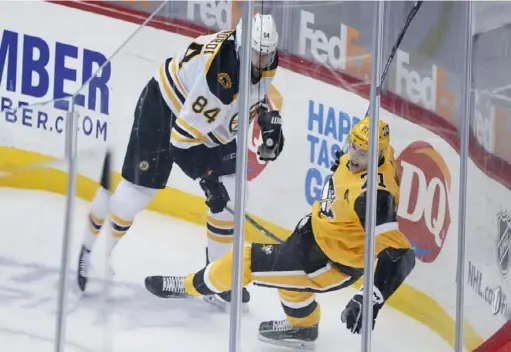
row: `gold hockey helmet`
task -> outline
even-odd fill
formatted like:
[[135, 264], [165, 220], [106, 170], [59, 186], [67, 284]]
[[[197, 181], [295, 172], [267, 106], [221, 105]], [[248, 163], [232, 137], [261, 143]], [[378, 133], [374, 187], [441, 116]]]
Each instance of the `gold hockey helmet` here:
[[[350, 134], [350, 142], [356, 145], [362, 149], [367, 151], [369, 148], [369, 134], [370, 128], [369, 121], [369, 116], [366, 116], [355, 125], [352, 127]], [[381, 120], [379, 122], [379, 139], [378, 150], [380, 154], [386, 150], [389, 145], [390, 139], [390, 129], [388, 123]]]

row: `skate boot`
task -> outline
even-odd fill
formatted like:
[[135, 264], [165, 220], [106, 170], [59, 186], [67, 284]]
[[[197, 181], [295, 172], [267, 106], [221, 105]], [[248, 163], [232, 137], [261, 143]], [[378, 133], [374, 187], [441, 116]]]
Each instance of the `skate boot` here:
[[[208, 295], [203, 298], [206, 302], [221, 308], [229, 312], [230, 308], [231, 296], [231, 291], [227, 291], [218, 294], [212, 295]], [[250, 293], [244, 286], [242, 289], [242, 310], [245, 314], [250, 310], [248, 304], [250, 300]]]
[[190, 298], [191, 296], [186, 293], [184, 285], [185, 277], [183, 276], [150, 276], [145, 278], [145, 288], [153, 294], [159, 297], [164, 298]]
[[[227, 291], [217, 294], [204, 296], [203, 299], [208, 303], [216, 306], [226, 311], [230, 310], [231, 295], [231, 291]], [[250, 293], [244, 286], [242, 289], [242, 312], [248, 312], [249, 310], [248, 304], [250, 300]], [[208, 249], [206, 247], [206, 266], [210, 264]]]
[[78, 263], [77, 278], [77, 283], [79, 288], [81, 292], [85, 292], [88, 279], [88, 271], [90, 263], [90, 259], [91, 251], [82, 245], [80, 252]]
[[274, 345], [306, 350], [315, 350], [315, 342], [318, 336], [318, 325], [307, 327], [294, 327], [290, 325], [288, 321], [284, 319], [284, 320], [262, 322], [260, 325], [258, 339], [261, 341]]

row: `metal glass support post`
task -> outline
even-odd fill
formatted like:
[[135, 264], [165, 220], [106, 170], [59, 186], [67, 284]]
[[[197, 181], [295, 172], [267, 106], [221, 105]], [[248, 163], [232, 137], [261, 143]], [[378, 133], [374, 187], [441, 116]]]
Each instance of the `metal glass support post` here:
[[370, 104], [371, 108], [370, 121], [369, 156], [367, 187], [367, 196], [365, 230], [365, 247], [364, 270], [363, 299], [362, 324], [362, 352], [371, 352], [371, 339], [373, 316], [373, 289], [374, 279], [373, 275], [374, 263], [374, 245], [376, 221], [377, 181], [378, 162], [379, 122], [380, 97], [381, 87], [379, 87], [379, 78], [381, 75], [381, 67], [383, 43], [383, 27], [384, 1], [381, 0], [376, 3], [376, 8], [374, 14], [373, 49], [371, 75]]
[[463, 352], [463, 332], [464, 310], [464, 292], [465, 252], [466, 232], [467, 176], [470, 118], [472, 115], [472, 89], [471, 85], [472, 79], [472, 42], [473, 44], [472, 30], [473, 20], [472, 1], [466, 1], [465, 8], [466, 40], [464, 58], [465, 58], [464, 73], [464, 83], [462, 93], [462, 98], [464, 101], [461, 111], [460, 132], [460, 167], [459, 190], [458, 229], [458, 249], [456, 279], [456, 310], [455, 333], [455, 352]]
[[66, 313], [67, 315], [67, 287], [69, 263], [70, 244], [75, 197], [76, 181], [76, 157], [77, 135], [77, 125], [78, 115], [75, 111], [74, 96], [72, 99], [70, 112], [65, 115], [67, 119], [65, 129], [65, 156], [68, 166], [68, 180], [66, 202], [66, 208], [64, 218], [64, 228], [62, 244], [58, 294], [57, 315], [55, 337], [55, 352], [63, 352], [65, 347]]
[[283, 18], [282, 21], [282, 31], [281, 38], [285, 38], [280, 42], [284, 45], [283, 46], [281, 50], [283, 49], [284, 53], [288, 55], [290, 53], [291, 41], [285, 39], [290, 38], [289, 34], [292, 27], [291, 20], [290, 21], [291, 15], [291, 8], [292, 6], [291, 1], [282, 1]]
[[247, 145], [249, 125], [249, 110], [250, 106], [249, 101], [251, 65], [251, 43], [252, 21], [252, 1], [248, 1], [243, 3], [242, 24], [242, 43], [239, 54], [241, 62], [240, 63], [239, 107], [238, 120], [236, 165], [235, 208], [234, 213], [235, 227], [233, 249], [232, 288], [230, 318], [229, 352], [238, 352], [240, 347], [242, 290], [243, 264], [244, 231], [245, 211], [245, 190], [247, 175]]

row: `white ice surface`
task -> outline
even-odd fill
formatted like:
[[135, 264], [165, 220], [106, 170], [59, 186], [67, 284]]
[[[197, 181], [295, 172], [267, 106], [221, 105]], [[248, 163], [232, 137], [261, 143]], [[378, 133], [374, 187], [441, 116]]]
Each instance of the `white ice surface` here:
[[[180, 300], [160, 299], [149, 294], [143, 286], [143, 280], [147, 275], [162, 274], [184, 274], [201, 268], [204, 264], [205, 232], [202, 227], [144, 210], [137, 218], [129, 233], [120, 243], [112, 256], [112, 264], [116, 274], [107, 300], [101, 278], [105, 271], [104, 240], [106, 236], [101, 237], [93, 256], [94, 270], [97, 280], [91, 283], [91, 293], [80, 298], [74, 288], [70, 289], [67, 320], [67, 351], [219, 352], [228, 352], [229, 315], [199, 300]], [[40, 352], [53, 351], [57, 289], [65, 202], [65, 197], [44, 192], [3, 189], [0, 194], [0, 352]], [[385, 307], [380, 313], [373, 335], [372, 350], [393, 352], [402, 351], [451, 351], [450, 346], [426, 327], [389, 307]], [[320, 295], [318, 299], [322, 307], [322, 318], [316, 351], [360, 351], [360, 336], [351, 335], [340, 322], [340, 313], [352, 294], [352, 288], [343, 291]], [[249, 313], [244, 315], [242, 321], [242, 352], [285, 351], [290, 349], [272, 347], [257, 340], [257, 329], [260, 321], [284, 317], [275, 289], [256, 288], [252, 285], [248, 287], [252, 295]], [[74, 211], [72, 250], [69, 256], [71, 264], [69, 285], [74, 287], [77, 256], [89, 204], [77, 199]]]

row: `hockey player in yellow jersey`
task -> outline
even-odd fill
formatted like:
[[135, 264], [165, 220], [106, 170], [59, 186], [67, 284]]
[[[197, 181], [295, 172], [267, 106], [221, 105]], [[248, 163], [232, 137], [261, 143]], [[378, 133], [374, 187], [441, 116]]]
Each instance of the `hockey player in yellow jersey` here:
[[[251, 43], [241, 43], [243, 25], [241, 21], [235, 29], [197, 37], [159, 66], [154, 76], [145, 86], [136, 105], [133, 126], [122, 169], [122, 179], [112, 196], [108, 206], [108, 191], [103, 187], [99, 188], [93, 201], [80, 253], [77, 279], [80, 290], [85, 291], [88, 278], [91, 249], [109, 212], [113, 235], [111, 251], [116, 244], [128, 231], [137, 215], [153, 198], [158, 190], [165, 188], [174, 162], [190, 178], [198, 181], [205, 194], [208, 208], [207, 225], [208, 244], [206, 253], [207, 261], [212, 261], [222, 257], [231, 248], [234, 229], [234, 218], [225, 208], [229, 200], [234, 201], [234, 187], [236, 159], [236, 140], [239, 106], [238, 102], [240, 61], [239, 57], [240, 47], [251, 44], [251, 83], [249, 95], [250, 111], [250, 123], [257, 116], [262, 135], [262, 143], [258, 148], [259, 159], [267, 161], [274, 161], [283, 150], [284, 140], [279, 112], [271, 108], [271, 103], [268, 98], [268, 90], [278, 67], [278, 33], [271, 15], [255, 14], [252, 20]], [[208, 302], [223, 306], [231, 300], [229, 292], [205, 297]], [[249, 303], [248, 291], [243, 291], [243, 303]]]
[[[363, 275], [365, 236], [364, 228], [365, 223], [368, 155], [369, 118], [364, 118], [351, 130], [348, 153], [340, 157], [336, 165], [334, 174], [324, 186], [321, 198], [313, 204], [312, 212], [301, 220], [289, 238], [283, 244], [252, 244], [244, 248], [243, 281], [244, 287], [252, 281], [255, 285], [277, 288], [286, 319], [262, 322], [259, 328], [259, 339], [265, 342], [288, 347], [312, 349], [318, 336], [318, 325], [320, 321], [320, 309], [314, 294], [341, 289], [351, 285]], [[376, 237], [375, 241], [377, 261], [374, 280], [373, 311], [373, 327], [379, 312], [386, 301], [404, 281], [415, 266], [415, 255], [406, 237], [399, 231], [396, 216], [399, 187], [395, 177], [395, 165], [388, 159], [393, 159], [393, 152], [389, 150], [389, 125], [380, 121], [379, 130], [379, 156], [377, 202]], [[155, 295], [165, 298], [177, 298], [194, 297], [231, 290], [232, 251], [222, 258], [211, 263], [201, 270], [186, 276], [150, 276], [145, 279], [146, 288]], [[342, 314], [347, 328], [354, 333], [361, 333], [362, 289], [353, 295]]]

